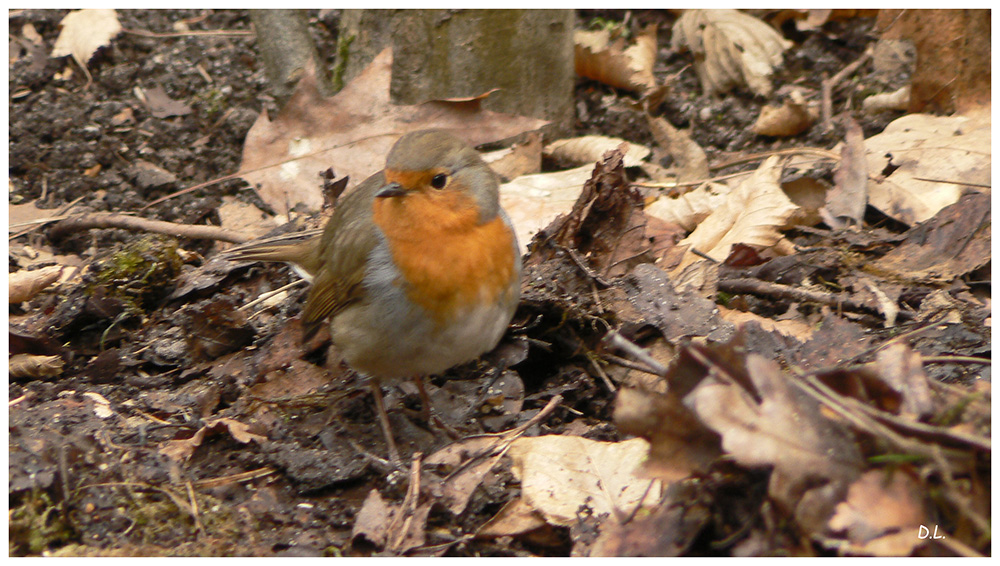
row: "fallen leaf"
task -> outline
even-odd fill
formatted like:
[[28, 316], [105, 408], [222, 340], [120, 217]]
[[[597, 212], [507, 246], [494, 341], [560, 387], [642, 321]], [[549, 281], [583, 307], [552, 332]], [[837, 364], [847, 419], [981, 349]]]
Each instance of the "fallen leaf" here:
[[247, 203], [231, 196], [222, 196], [222, 204], [216, 209], [221, 227], [226, 229], [245, 233], [254, 238], [261, 237], [276, 228], [278, 224], [274, 217], [269, 215], [252, 204]]
[[505, 536], [513, 536], [525, 533], [543, 527], [547, 524], [542, 516], [532, 506], [525, 502], [523, 498], [518, 497], [511, 500], [494, 516], [485, 523], [476, 533], [476, 538], [493, 538]]
[[892, 218], [911, 226], [932, 217], [945, 207], [956, 202], [966, 190], [964, 183], [977, 187], [989, 187], [991, 183], [991, 156], [989, 151], [991, 136], [988, 112], [984, 118], [974, 119], [962, 116], [933, 116], [925, 114], [912, 114], [904, 116], [890, 123], [882, 133], [865, 140], [868, 169], [873, 175], [868, 182], [868, 200], [871, 205]]
[[482, 154], [483, 159], [500, 177], [504, 183], [521, 176], [540, 173], [542, 161], [542, 138], [540, 132], [529, 132], [525, 142], [514, 145], [508, 148], [488, 153]]
[[[685, 403], [710, 428], [721, 436], [723, 449], [741, 464], [751, 467], [773, 467], [768, 491], [778, 504], [795, 516], [800, 525], [808, 531], [824, 524], [843, 495], [847, 485], [859, 475], [862, 462], [860, 451], [853, 436], [843, 423], [834, 421], [824, 416], [817, 401], [798, 389], [775, 361], [756, 354], [750, 354], [735, 368], [725, 362], [709, 373], [685, 399]], [[749, 378], [750, 384], [741, 383]]]
[[711, 182], [703, 184], [693, 190], [677, 195], [666, 195], [658, 198], [645, 207], [646, 214], [672, 224], [680, 225], [688, 232], [692, 231], [707, 217], [724, 203], [731, 189], [727, 184]]
[[847, 499], [836, 507], [836, 512], [829, 522], [830, 530], [846, 532], [847, 539], [853, 544], [846, 553], [879, 556], [909, 556], [912, 551], [926, 542], [919, 534], [919, 527], [930, 523], [923, 504], [925, 488], [920, 485], [905, 471], [871, 470], [863, 475], [849, 487]]
[[878, 351], [875, 362], [875, 374], [903, 398], [899, 414], [914, 420], [923, 420], [933, 414], [934, 404], [927, 375], [924, 373], [921, 355], [905, 343], [895, 342]]
[[9, 358], [8, 369], [10, 376], [14, 378], [37, 378], [54, 377], [59, 375], [63, 372], [64, 362], [60, 356], [54, 356], [23, 354], [15, 354]]
[[665, 119], [660, 117], [654, 118], [647, 115], [647, 120], [651, 131], [658, 145], [669, 153], [673, 159], [679, 180], [687, 182], [709, 178], [708, 160], [704, 151], [690, 136], [687, 130], [675, 128]]
[[30, 300], [52, 284], [59, 280], [62, 274], [63, 266], [55, 265], [33, 270], [20, 270], [8, 275], [9, 295], [9, 303], [13, 304]]
[[626, 48], [623, 38], [612, 39], [610, 30], [605, 29], [594, 31], [576, 31], [574, 34], [576, 74], [618, 88], [644, 94], [656, 88], [656, 81], [652, 72], [657, 49], [657, 26], [653, 23], [636, 35], [634, 44]]
[[[763, 249], [772, 248], [783, 238], [779, 230], [785, 227], [787, 222], [798, 209], [781, 189], [778, 183], [782, 170], [778, 156], [772, 156], [762, 163], [756, 171], [728, 194], [724, 203], [703, 220], [689, 236], [677, 244], [698, 250], [719, 262], [724, 261], [729, 254], [732, 245], [738, 243], [750, 245]], [[688, 265], [701, 259], [689, 250], [684, 259], [672, 272], [678, 274]]]
[[809, 129], [817, 119], [816, 113], [810, 109], [807, 103], [797, 91], [793, 91], [793, 95], [784, 101], [781, 106], [770, 104], [766, 105], [762, 108], [759, 116], [752, 127], [754, 132], [761, 135], [780, 137], [788, 137], [797, 135]]
[[623, 139], [598, 135], [588, 135], [572, 138], [558, 140], [546, 146], [543, 152], [546, 156], [578, 165], [589, 164], [600, 160], [606, 152], [618, 148], [621, 144], [626, 143], [628, 148], [625, 153], [624, 163], [627, 168], [637, 166], [652, 153], [650, 149], [644, 146], [627, 142]]
[[160, 84], [155, 87], [144, 91], [145, 97], [144, 102], [152, 115], [157, 118], [166, 118], [174, 116], [182, 116], [192, 113], [192, 107], [180, 101], [172, 99]]
[[249, 425], [229, 418], [205, 419], [204, 424], [191, 438], [168, 441], [160, 450], [160, 453], [175, 461], [181, 462], [187, 460], [202, 443], [208, 434], [225, 430], [237, 441], [244, 444], [254, 441], [259, 443], [265, 441], [268, 437], [251, 432]]
[[849, 117], [846, 127], [845, 142], [841, 149], [841, 159], [838, 167], [834, 174], [835, 186], [826, 195], [826, 204], [819, 212], [829, 226], [834, 229], [842, 229], [849, 226], [857, 228], [861, 226], [867, 201], [868, 173], [863, 133], [859, 124], [854, 119]]
[[111, 9], [84, 9], [70, 12], [60, 22], [61, 30], [51, 53], [51, 57], [61, 57], [71, 55], [84, 69], [97, 50], [110, 43], [111, 39], [120, 33], [122, 29], [115, 11]]
[[657, 501], [661, 494], [659, 481], [640, 478], [636, 472], [648, 453], [649, 445], [644, 439], [634, 439], [616, 443], [595, 441], [579, 437], [549, 435], [539, 437], [521, 438], [512, 443], [509, 453], [513, 462], [512, 471], [521, 481], [523, 500], [542, 514], [549, 523], [558, 526], [569, 526], [577, 520], [577, 514], [582, 506], [591, 507], [594, 516], [609, 513], [618, 516], [626, 516], [642, 505]]
[[904, 241], [876, 262], [878, 269], [883, 270], [907, 281], [947, 283], [960, 276], [975, 270], [989, 263], [991, 259], [991, 196], [983, 193], [970, 193], [963, 196], [955, 203], [944, 208], [932, 218], [915, 226], [906, 232]]
[[446, 130], [474, 145], [506, 139], [521, 133], [538, 129], [547, 123], [542, 120], [487, 111], [480, 108], [482, 98], [425, 102], [418, 105], [398, 106], [390, 104], [389, 93], [393, 52], [387, 48], [357, 77], [332, 98], [321, 98], [313, 72], [305, 73], [292, 96], [273, 121], [263, 112], [247, 134], [239, 175], [255, 187], [262, 200], [281, 215], [300, 203], [310, 210], [319, 210], [323, 203], [318, 174], [332, 167], [338, 176], [348, 176], [353, 187], [384, 167], [387, 153], [397, 139], [406, 132], [431, 128]]
[[775, 67], [782, 63], [782, 55], [792, 44], [765, 23], [751, 16], [735, 10], [723, 9], [700, 10], [692, 9], [684, 12], [674, 25], [672, 43], [675, 50], [689, 49], [695, 56], [695, 68], [704, 91], [713, 94], [722, 94], [738, 86], [747, 86], [753, 93], [767, 97], [773, 90], [771, 79]]

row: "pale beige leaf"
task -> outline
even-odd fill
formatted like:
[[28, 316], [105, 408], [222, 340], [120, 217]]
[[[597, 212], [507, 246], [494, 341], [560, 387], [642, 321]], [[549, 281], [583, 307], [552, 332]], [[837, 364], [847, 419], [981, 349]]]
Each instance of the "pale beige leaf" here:
[[245, 233], [253, 237], [260, 237], [277, 227], [278, 223], [273, 217], [251, 204], [242, 201], [232, 196], [223, 196], [221, 205], [216, 209], [219, 216], [220, 224], [222, 228]]
[[722, 319], [735, 324], [738, 328], [749, 322], [756, 322], [764, 330], [768, 332], [775, 332], [803, 343], [807, 342], [812, 336], [815, 330], [814, 326], [802, 320], [791, 319], [777, 320], [761, 316], [754, 313], [729, 309], [720, 305], [718, 307]]
[[59, 279], [62, 274], [63, 266], [55, 265], [33, 270], [21, 270], [8, 275], [9, 291], [9, 303], [19, 303], [30, 300]]
[[545, 526], [546, 522], [538, 512], [530, 505], [526, 503], [523, 498], [517, 497], [509, 502], [493, 517], [476, 532], [476, 537], [495, 537], [519, 535]]
[[[741, 243], [766, 249], [772, 247], [782, 239], [780, 231], [798, 208], [785, 194], [778, 184], [782, 168], [777, 156], [771, 156], [754, 173], [728, 194], [726, 201], [706, 218], [687, 238], [678, 242], [678, 246], [686, 245], [706, 254], [720, 262], [726, 259], [733, 244]], [[693, 262], [693, 260], [681, 262], [681, 267]]]
[[503, 149], [481, 154], [484, 160], [504, 182], [506, 182], [523, 175], [538, 174], [541, 170], [543, 149], [542, 148], [542, 137], [540, 132], [528, 132], [526, 141]]
[[519, 177], [500, 186], [500, 202], [508, 214], [515, 228], [521, 253], [525, 253], [527, 245], [535, 234], [546, 226], [559, 215], [569, 213], [582, 191], [584, 183], [589, 179], [594, 168], [592, 164], [560, 172], [539, 174]]
[[798, 102], [788, 99], [780, 106], [771, 104], [764, 106], [758, 118], [752, 127], [754, 132], [761, 135], [780, 137], [788, 137], [797, 135], [809, 129], [817, 119], [816, 113], [809, 108], [804, 102]]
[[648, 124], [657, 144], [668, 152], [675, 162], [678, 176], [681, 181], [689, 182], [707, 178], [709, 174], [708, 160], [704, 151], [691, 137], [687, 130], [676, 128], [665, 119], [648, 117]]
[[758, 95], [768, 96], [773, 88], [771, 80], [775, 67], [782, 62], [782, 53], [792, 45], [770, 26], [754, 17], [735, 10], [714, 9], [710, 10], [687, 10], [673, 26], [673, 48], [679, 50], [687, 49], [695, 54], [695, 67], [704, 91], [715, 94], [724, 93], [737, 86], [745, 86]]
[[626, 143], [628, 148], [625, 154], [623, 162], [626, 167], [638, 166], [652, 151], [647, 147], [629, 142], [619, 138], [597, 135], [589, 135], [573, 138], [558, 140], [546, 146], [544, 150], [545, 155], [556, 159], [563, 160], [576, 165], [591, 164], [600, 160], [605, 152], [617, 149], [621, 144]]
[[849, 117], [846, 127], [845, 141], [841, 148], [841, 160], [834, 175], [835, 185], [826, 195], [826, 204], [819, 212], [830, 227], [836, 229], [842, 229], [849, 226], [857, 228], [861, 226], [867, 201], [868, 168], [865, 153], [863, 133], [860, 126], [854, 119]]
[[98, 49], [110, 43], [111, 39], [120, 33], [122, 29], [114, 9], [84, 9], [69, 12], [60, 23], [62, 28], [51, 53], [51, 57], [61, 57], [71, 55], [83, 66], [91, 59]]
[[612, 40], [610, 31], [605, 29], [596, 31], [578, 31], [574, 33], [575, 53], [575, 67], [577, 75], [592, 79], [612, 86], [643, 94], [656, 88], [656, 81], [652, 73], [657, 48], [656, 41], [656, 25], [651, 25], [638, 34], [634, 44], [626, 48], [622, 39]]
[[652, 503], [660, 498], [660, 484], [657, 480], [641, 479], [636, 472], [648, 454], [649, 445], [646, 440], [638, 438], [616, 443], [595, 441], [580, 437], [550, 435], [540, 437], [520, 438], [512, 444], [509, 453], [513, 461], [512, 472], [521, 479], [522, 499], [542, 514], [551, 525], [568, 526], [577, 522], [577, 514], [581, 506], [591, 507], [595, 516], [603, 514], [628, 515], [645, 502]]
[[873, 94], [862, 101], [862, 109], [865, 114], [875, 114], [879, 112], [887, 110], [904, 111], [909, 108], [911, 96], [911, 85], [908, 84], [893, 92]]
[[9, 357], [9, 376], [16, 378], [36, 378], [53, 377], [61, 374], [64, 366], [64, 362], [60, 356], [52, 356], [21, 354], [17, 354]]
[[973, 184], [975, 190], [988, 192], [991, 181], [991, 133], [988, 115], [971, 118], [960, 116], [933, 116], [925, 114], [912, 114], [901, 117], [889, 124], [882, 133], [867, 139], [865, 143], [868, 170], [875, 176], [889, 164], [888, 153], [895, 169], [885, 177], [870, 178], [868, 182], [869, 203], [885, 214], [901, 222], [910, 225], [929, 219], [943, 208], [956, 202], [966, 188], [963, 183]]
[[902, 471], [887, 475], [886, 470], [877, 469], [866, 473], [849, 487], [847, 499], [836, 507], [836, 512], [829, 522], [830, 529], [837, 531], [846, 531], [846, 536], [851, 545], [848, 553], [880, 556], [906, 556], [926, 541], [919, 536], [919, 527], [931, 523], [923, 505], [924, 489], [909, 475]]
[[724, 203], [731, 189], [728, 185], [713, 182], [703, 184], [694, 190], [675, 196], [661, 196], [648, 205], [645, 210], [646, 214], [660, 219], [666, 222], [677, 224], [690, 232], [701, 222]]

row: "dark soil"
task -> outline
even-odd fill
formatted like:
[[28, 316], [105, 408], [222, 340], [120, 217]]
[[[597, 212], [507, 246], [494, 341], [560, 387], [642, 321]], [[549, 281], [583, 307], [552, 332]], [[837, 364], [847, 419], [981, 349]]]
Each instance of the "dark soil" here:
[[[21, 350], [63, 355], [67, 367], [60, 378], [11, 380], [8, 398], [23, 404], [10, 419], [10, 553], [14, 555], [64, 554], [177, 555], [364, 555], [376, 549], [351, 535], [357, 513], [372, 488], [398, 504], [407, 489], [398, 474], [387, 474], [375, 458], [386, 453], [369, 396], [335, 360], [320, 336], [311, 346], [297, 343], [301, 289], [272, 314], [250, 321], [235, 308], [292, 279], [276, 266], [221, 274], [213, 284], [179, 292], [177, 275], [191, 268], [177, 261], [174, 270], [143, 276], [141, 293], [133, 275], [120, 275], [58, 300], [41, 298], [24, 310], [12, 305], [9, 313], [22, 322]], [[175, 10], [120, 10], [118, 14], [125, 31], [88, 63], [92, 84], [74, 63], [46, 57], [58, 34], [63, 10], [20, 10], [9, 14], [9, 36], [18, 37], [29, 22], [44, 39], [45, 49], [25, 54], [9, 67], [9, 203], [31, 202], [54, 211], [77, 199], [90, 210], [138, 213], [145, 217], [192, 224], [219, 224], [216, 210], [225, 194], [259, 202], [243, 181], [221, 182], [144, 209], [147, 203], [175, 191], [233, 173], [238, 170], [244, 136], [262, 110], [275, 111], [251, 35], [149, 37], [135, 32], [171, 33], [182, 20], [193, 30], [250, 30], [247, 11]], [[525, 388], [522, 414], [491, 423], [462, 414], [451, 423], [463, 433], [507, 429], [528, 420], [556, 392], [566, 399], [540, 431], [580, 427], [586, 437], [604, 440], [621, 438], [611, 421], [613, 395], [600, 385], [582, 353], [599, 333], [581, 323], [570, 331], [533, 323], [531, 309], [520, 312], [507, 342], [512, 352], [533, 340], [526, 357], [510, 354]], [[670, 95], [655, 113], [690, 131], [710, 157], [805, 145], [831, 148], [843, 135], [842, 126], [790, 140], [763, 138], [749, 131], [764, 101], [741, 91], [716, 98], [701, 94], [688, 54], [675, 53], [669, 46], [672, 12], [640, 11], [631, 14], [633, 28], [659, 22], [660, 54], [655, 72], [660, 81], [670, 79]], [[432, 511], [427, 546], [440, 545], [445, 554], [469, 556], [568, 555], [572, 546], [568, 531], [521, 540], [475, 540], [468, 538], [518, 492], [518, 483], [505, 467], [475, 495], [462, 516]], [[819, 91], [819, 82], [859, 57], [870, 40], [872, 19], [853, 19], [793, 37], [801, 45], [778, 76], [777, 86], [792, 82]], [[180, 249], [210, 256], [212, 241], [153, 242], [135, 252], [141, 234], [104, 228], [52, 241], [42, 229], [11, 242], [107, 263], [126, 248], [145, 258], [154, 253], [175, 259]], [[630, 106], [631, 95], [582, 79], [577, 86], [577, 133], [603, 133], [643, 144], [653, 140], [642, 114]], [[184, 464], [178, 465], [158, 452], [167, 441], [190, 439], [211, 417], [252, 415], [267, 424], [270, 439], [265, 448], [215, 428]], [[431, 452], [449, 441], [405, 414], [420, 403], [407, 384], [389, 393], [394, 425], [408, 448]], [[247, 389], [280, 379], [292, 360], [307, 360], [326, 384], [308, 396], [265, 395], [267, 409], [250, 404]], [[477, 379], [434, 380], [437, 398], [477, 393], [483, 371], [498, 367], [495, 360], [452, 370], [450, 377]], [[135, 94], [157, 88], [192, 108], [188, 114], [157, 119]], [[321, 53], [331, 62], [335, 51], [337, 13], [311, 13], [311, 29]], [[95, 416], [93, 397], [95, 393], [108, 400], [115, 414], [106, 421]], [[135, 165], [143, 160], [173, 175], [153, 182]], [[623, 11], [581, 12], [579, 26], [596, 17], [622, 21]], [[857, 103], [846, 86], [835, 93], [835, 111]], [[32, 312], [45, 312], [56, 327], [34, 329], [28, 321]], [[863, 124], [866, 134], [880, 130], [893, 115]], [[701, 540], [689, 553], [714, 554], [708, 540]], [[255, 471], [261, 475], [224, 483], [216, 479]]]

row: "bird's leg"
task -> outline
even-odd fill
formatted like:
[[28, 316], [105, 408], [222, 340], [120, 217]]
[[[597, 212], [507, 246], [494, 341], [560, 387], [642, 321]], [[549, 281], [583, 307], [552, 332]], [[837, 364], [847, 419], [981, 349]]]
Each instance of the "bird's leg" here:
[[391, 428], [390, 422], [386, 411], [383, 397], [380, 386], [377, 382], [372, 381], [370, 385], [375, 402], [379, 420], [386, 441], [388, 446], [390, 460], [395, 465], [400, 465], [401, 461]]
[[417, 386], [422, 406], [420, 416], [423, 421], [429, 423], [431, 418], [431, 404], [430, 399], [425, 387], [424, 381], [422, 376], [413, 377], [414, 382]]

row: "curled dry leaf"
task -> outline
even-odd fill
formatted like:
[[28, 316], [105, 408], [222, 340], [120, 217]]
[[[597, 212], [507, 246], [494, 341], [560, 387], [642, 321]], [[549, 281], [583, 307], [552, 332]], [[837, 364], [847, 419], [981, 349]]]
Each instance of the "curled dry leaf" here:
[[793, 91], [792, 95], [780, 106], [768, 104], [761, 109], [761, 113], [752, 128], [755, 134], [780, 137], [794, 136], [805, 131], [811, 127], [817, 118], [816, 114], [797, 91]]
[[209, 433], [225, 430], [237, 441], [244, 444], [252, 441], [261, 442], [265, 441], [268, 437], [251, 432], [250, 425], [228, 418], [219, 418], [217, 419], [205, 419], [203, 427], [196, 432], [192, 437], [185, 439], [172, 440], [168, 442], [160, 449], [160, 453], [175, 461], [181, 462], [187, 460], [201, 444]]
[[868, 176], [867, 161], [865, 157], [864, 137], [860, 125], [852, 118], [847, 119], [845, 142], [841, 148], [841, 160], [834, 175], [835, 185], [826, 195], [826, 205], [819, 211], [824, 220], [831, 228], [840, 229], [850, 226], [857, 228], [861, 226], [867, 201]]
[[513, 145], [512, 147], [482, 154], [484, 161], [506, 182], [523, 175], [535, 174], [541, 172], [542, 156], [542, 138], [540, 132], [528, 132], [526, 142]]
[[509, 453], [513, 461], [512, 472], [521, 479], [523, 500], [540, 512], [551, 525], [568, 526], [575, 522], [581, 506], [589, 506], [593, 511], [593, 515], [610, 514], [617, 516], [627, 516], [645, 503], [655, 503], [660, 497], [660, 481], [639, 478], [637, 471], [649, 451], [649, 444], [643, 439], [638, 438], [616, 443], [595, 441], [580, 437], [550, 435], [539, 437], [520, 438], [512, 444]]
[[847, 500], [837, 505], [835, 513], [829, 522], [829, 528], [835, 531], [844, 531], [850, 547], [837, 546], [848, 554], [883, 556], [907, 556], [926, 541], [919, 536], [919, 527], [929, 523], [923, 501], [925, 489], [905, 471], [871, 470], [862, 476], [849, 487]]
[[782, 63], [782, 53], [792, 45], [770, 26], [754, 17], [735, 10], [688, 10], [675, 22], [673, 30], [673, 46], [675, 50], [689, 49], [695, 56], [695, 68], [703, 89], [711, 94], [722, 94], [738, 86], [746, 86], [754, 93], [763, 96], [769, 95], [773, 88], [771, 81], [774, 67]]
[[63, 270], [63, 266], [55, 265], [33, 270], [21, 270], [9, 275], [8, 279], [9, 287], [9, 303], [14, 304], [30, 300], [46, 288], [60, 279]]
[[[924, 114], [911, 114], [900, 118], [889, 124], [882, 133], [865, 140], [867, 167], [874, 177], [868, 180], [868, 203], [894, 219], [909, 225], [929, 219], [943, 208], [956, 202], [966, 189], [963, 182], [980, 188], [991, 185], [991, 156], [987, 148], [992, 144], [989, 117], [935, 116]], [[878, 172], [883, 176], [875, 177]]]
[[62, 28], [51, 53], [51, 57], [61, 57], [71, 55], [83, 68], [99, 48], [109, 44], [111, 39], [120, 33], [122, 29], [114, 9], [84, 9], [69, 12], [60, 23]]
[[60, 356], [33, 355], [27, 354], [17, 354], [9, 358], [9, 373], [12, 378], [35, 378], [54, 377], [61, 374], [64, 366], [64, 362]]
[[688, 232], [693, 231], [696, 227], [725, 201], [731, 189], [727, 184], [711, 182], [703, 184], [694, 190], [675, 196], [661, 196], [648, 205], [645, 210], [646, 214], [664, 221], [682, 226]]
[[649, 148], [614, 137], [595, 135], [589, 135], [568, 139], [558, 140], [545, 147], [544, 154], [555, 159], [564, 160], [574, 164], [581, 165], [595, 162], [601, 159], [605, 152], [617, 149], [621, 144], [626, 143], [627, 147], [624, 157], [624, 166], [629, 167], [638, 166], [652, 152]]
[[893, 92], [873, 94], [862, 101], [862, 109], [865, 114], [875, 114], [879, 112], [889, 110], [900, 111], [904, 111], [909, 108], [911, 96], [911, 85], [908, 84]]
[[595, 31], [578, 31], [574, 33], [575, 53], [576, 74], [614, 87], [644, 94], [656, 88], [656, 81], [652, 73], [657, 49], [656, 34], [656, 24], [645, 27], [636, 37], [634, 44], [626, 48], [623, 38], [612, 39], [610, 31], [606, 29]]
[[709, 176], [709, 170], [707, 157], [704, 151], [690, 136], [687, 130], [675, 128], [664, 118], [655, 118], [647, 116], [650, 129], [657, 143], [670, 154], [674, 161], [678, 176], [681, 181], [689, 182], [693, 180], [704, 179]]
[[745, 360], [745, 374], [739, 372], [738, 379], [750, 378], [752, 391], [731, 380], [726, 371], [712, 371], [684, 401], [706, 425], [721, 436], [723, 449], [741, 464], [752, 467], [773, 467], [769, 488], [770, 495], [784, 507], [807, 529], [817, 528], [828, 519], [834, 505], [841, 500], [848, 484], [858, 476], [862, 462], [860, 452], [852, 435], [843, 423], [831, 420], [824, 416], [817, 402], [797, 388], [776, 362], [756, 354], [750, 354]]
[[754, 246], [760, 249], [773, 248], [782, 238], [779, 230], [783, 228], [798, 208], [781, 189], [778, 183], [782, 169], [777, 156], [771, 156], [741, 184], [728, 194], [725, 202], [714, 211], [686, 238], [676, 245], [689, 245], [689, 251], [673, 273], [679, 273], [688, 265], [698, 260], [698, 256], [690, 252], [691, 247], [722, 263], [728, 256], [732, 245], [738, 243]]

